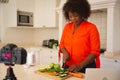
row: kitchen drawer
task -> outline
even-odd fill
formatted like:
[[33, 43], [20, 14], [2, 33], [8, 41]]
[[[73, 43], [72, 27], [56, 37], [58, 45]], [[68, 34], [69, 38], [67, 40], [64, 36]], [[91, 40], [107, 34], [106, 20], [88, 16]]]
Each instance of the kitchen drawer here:
[[105, 68], [116, 69], [120, 69], [120, 59], [112, 59], [114, 58], [110, 59], [112, 58], [101, 57], [100, 59], [101, 63], [101, 68]]

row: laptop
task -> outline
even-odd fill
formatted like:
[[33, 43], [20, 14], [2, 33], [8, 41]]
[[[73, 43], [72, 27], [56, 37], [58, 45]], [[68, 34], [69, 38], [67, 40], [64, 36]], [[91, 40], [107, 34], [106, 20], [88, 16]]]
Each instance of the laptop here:
[[87, 68], [86, 71], [85, 76], [85, 80], [120, 80], [120, 68], [119, 70], [115, 69], [107, 69], [93, 68]]

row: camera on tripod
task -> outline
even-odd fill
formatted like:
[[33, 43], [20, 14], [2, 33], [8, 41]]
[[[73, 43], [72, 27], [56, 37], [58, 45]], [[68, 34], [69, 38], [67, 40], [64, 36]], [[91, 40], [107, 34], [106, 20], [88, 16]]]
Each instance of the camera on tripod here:
[[9, 44], [8, 44], [4, 46], [0, 49], [0, 62], [4, 63], [5, 65], [9, 65], [14, 66], [14, 64], [25, 64], [26, 62], [27, 51], [23, 48], [21, 47], [17, 47], [17, 45], [11, 43]]
[[0, 49], [0, 63], [4, 63], [5, 65], [9, 66], [7, 70], [7, 75], [6, 73], [5, 79], [2, 80], [17, 80], [17, 79], [14, 74], [13, 69], [11, 66], [14, 66], [16, 64], [25, 64], [26, 62], [27, 52], [24, 48], [20, 47], [17, 47], [17, 45], [11, 43], [7, 44]]

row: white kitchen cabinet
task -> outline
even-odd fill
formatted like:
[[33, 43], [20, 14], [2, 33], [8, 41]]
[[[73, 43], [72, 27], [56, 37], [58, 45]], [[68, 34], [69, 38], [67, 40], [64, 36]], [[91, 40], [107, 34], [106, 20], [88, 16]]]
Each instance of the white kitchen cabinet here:
[[17, 26], [17, 18], [16, 5], [16, 0], [11, 0], [7, 3], [3, 3], [2, 9], [3, 7], [2, 11], [3, 9], [3, 22], [4, 26], [9, 27], [13, 27]]
[[33, 23], [34, 27], [56, 27], [56, 9], [55, 11], [56, 7], [56, 0], [10, 0], [9, 2], [4, 4], [3, 7], [2, 11], [3, 9], [4, 18], [3, 16], [4, 20], [4, 24], [6, 24], [3, 26], [12, 27], [17, 27], [17, 10], [22, 11], [34, 12], [33, 13], [34, 17], [33, 21], [34, 19]]
[[16, 0], [17, 8], [17, 10], [29, 12], [34, 12], [35, 0]]
[[100, 58], [101, 62], [101, 68], [114, 69], [120, 69], [120, 59], [116, 59], [110, 58], [102, 57]]
[[[40, 47], [29, 47], [31, 48], [26, 48], [28, 54], [31, 54], [32, 52], [33, 55], [31, 59], [34, 61], [31, 61], [35, 64], [44, 65], [48, 65], [53, 62], [54, 63], [58, 63], [58, 50], [56, 49], [52, 49]], [[29, 62], [29, 61], [28, 60], [28, 62]]]
[[58, 57], [57, 50], [51, 49], [40, 49], [39, 58], [39, 64], [42, 65], [48, 65], [53, 62], [54, 63], [58, 63]]
[[56, 0], [35, 0], [35, 5], [34, 20], [34, 27], [55, 27], [56, 25], [56, 10], [55, 12], [56, 4]]

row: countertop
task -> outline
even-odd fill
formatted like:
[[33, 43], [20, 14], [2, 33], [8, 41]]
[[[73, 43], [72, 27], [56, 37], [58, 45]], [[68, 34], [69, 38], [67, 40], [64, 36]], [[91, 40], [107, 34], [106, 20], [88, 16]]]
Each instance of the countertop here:
[[116, 55], [110, 53], [108, 54], [109, 53], [105, 54], [107, 53], [103, 53], [99, 56], [112, 59], [116, 59], [120, 60], [120, 54]]
[[[44, 67], [39, 65], [28, 67], [30, 68], [25, 68], [24, 65], [20, 65], [16, 64], [16, 65], [12, 67], [14, 71], [14, 73], [17, 78], [17, 80], [34, 80], [32, 79], [37, 80], [54, 80], [54, 79], [46, 77], [46, 76], [35, 74], [34, 71], [39, 69], [40, 67]], [[0, 80], [3, 80], [4, 79], [6, 75], [6, 71], [8, 66], [7, 66], [2, 63], [0, 63]], [[73, 77], [71, 77], [69, 78], [65, 80], [85, 80], [85, 79]]]

